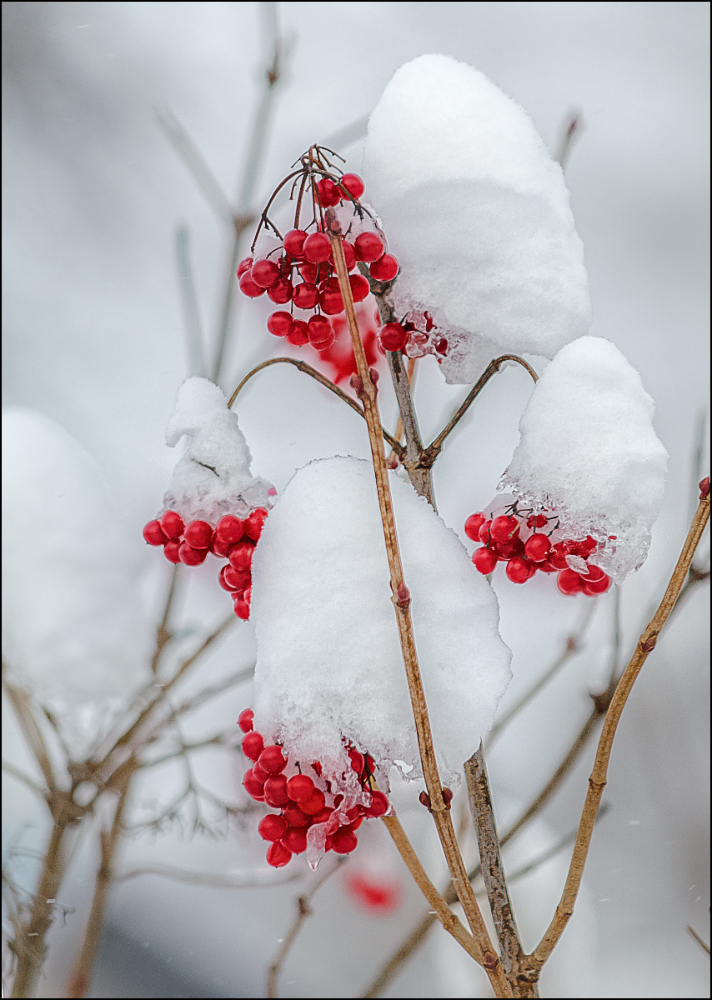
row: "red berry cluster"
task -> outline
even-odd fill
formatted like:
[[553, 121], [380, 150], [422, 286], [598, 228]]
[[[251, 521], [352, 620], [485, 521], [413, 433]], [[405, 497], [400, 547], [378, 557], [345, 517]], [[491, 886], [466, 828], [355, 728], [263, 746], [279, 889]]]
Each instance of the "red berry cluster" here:
[[[347, 173], [335, 178], [323, 177], [314, 184], [315, 219], [306, 229], [294, 228], [283, 237], [282, 246], [261, 259], [246, 258], [239, 265], [237, 271], [241, 292], [254, 299], [265, 293], [275, 304], [289, 307], [272, 313], [267, 322], [268, 331], [276, 336], [283, 337], [296, 346], [310, 345], [320, 351], [326, 350], [334, 343], [335, 333], [328, 317], [344, 313], [344, 304], [336, 275], [331, 242], [324, 231], [323, 210], [345, 202], [354, 204], [354, 215], [365, 216], [358, 202], [364, 190], [363, 180], [355, 174]], [[356, 271], [358, 263], [369, 264], [371, 277], [379, 281], [391, 281], [399, 272], [396, 258], [387, 253], [383, 237], [375, 231], [363, 231], [351, 242], [346, 238], [342, 244], [348, 272]], [[368, 279], [359, 273], [350, 273], [349, 281], [354, 302], [360, 302], [368, 296], [370, 289]]]
[[259, 836], [271, 843], [266, 856], [269, 864], [278, 868], [287, 865], [294, 854], [303, 853], [307, 847], [307, 832], [314, 824], [326, 824], [325, 851], [333, 850], [337, 854], [350, 854], [358, 844], [356, 831], [365, 818], [381, 817], [389, 810], [388, 798], [381, 792], [370, 788], [374, 769], [373, 760], [352, 747], [347, 748], [353, 771], [357, 774], [361, 788], [371, 796], [369, 805], [358, 804], [343, 809], [344, 795], [333, 791], [332, 782], [322, 778], [321, 762], [314, 761], [308, 766], [314, 776], [303, 773], [299, 763], [290, 761], [279, 744], [265, 745], [262, 735], [254, 730], [252, 709], [247, 709], [239, 715], [238, 724], [245, 734], [242, 743], [242, 751], [254, 764], [244, 775], [243, 785], [252, 798], [280, 811], [264, 816], [258, 827]]
[[380, 331], [380, 344], [386, 351], [401, 351], [410, 358], [417, 358], [429, 354], [433, 354], [440, 363], [449, 351], [449, 341], [442, 335], [429, 312], [418, 313], [410, 312], [402, 321], [385, 324]]
[[521, 584], [533, 577], [538, 570], [547, 573], [557, 573], [557, 586], [564, 595], [582, 593], [592, 596], [605, 593], [611, 585], [611, 578], [599, 567], [587, 562], [598, 548], [598, 543], [589, 535], [583, 540], [560, 538], [559, 519], [554, 515], [548, 516], [543, 512], [535, 515], [529, 511], [519, 511], [515, 503], [503, 514], [492, 518], [481, 512], [471, 515], [465, 523], [465, 533], [471, 539], [484, 544], [473, 553], [472, 560], [477, 569], [485, 575], [491, 573], [499, 561], [506, 562], [506, 574], [511, 582]]
[[227, 558], [228, 562], [220, 570], [219, 580], [221, 587], [232, 595], [236, 615], [245, 620], [249, 619], [251, 595], [251, 565], [255, 546], [260, 536], [268, 511], [263, 508], [256, 508], [244, 520], [232, 515], [222, 516], [214, 528], [208, 521], [194, 520], [185, 525], [183, 518], [176, 511], [166, 511], [160, 519], [151, 521], [143, 528], [143, 537], [150, 545], [163, 546], [166, 558], [171, 562], [194, 566], [204, 563], [209, 553], [221, 558]]

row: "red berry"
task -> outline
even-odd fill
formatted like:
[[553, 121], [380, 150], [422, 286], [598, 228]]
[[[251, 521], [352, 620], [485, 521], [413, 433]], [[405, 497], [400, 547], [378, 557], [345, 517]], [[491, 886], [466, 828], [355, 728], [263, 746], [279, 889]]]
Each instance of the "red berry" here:
[[266, 259], [256, 261], [252, 266], [250, 273], [251, 280], [258, 286], [264, 289], [268, 289], [275, 285], [280, 277], [280, 271], [279, 266], [274, 262]]
[[243, 785], [250, 796], [258, 801], [264, 801], [264, 789], [263, 785], [254, 774], [253, 769], [248, 769], [245, 773], [243, 779]]
[[307, 261], [313, 263], [321, 263], [327, 261], [331, 252], [331, 246], [329, 238], [323, 233], [314, 233], [306, 238], [303, 247], [303, 252]]
[[363, 275], [349, 275], [349, 282], [351, 286], [352, 295], [355, 302], [359, 302], [364, 300], [370, 292], [370, 288], [368, 280]]
[[242, 751], [248, 758], [256, 762], [260, 756], [264, 748], [264, 740], [261, 734], [253, 730], [245, 735], [242, 741]]
[[232, 545], [237, 543], [243, 537], [244, 531], [243, 523], [240, 519], [233, 515], [225, 515], [217, 522], [216, 531], [217, 538], [226, 545]]
[[280, 278], [272, 287], [267, 290], [268, 297], [276, 304], [285, 304], [291, 300], [293, 296], [293, 285], [290, 279], [286, 278]]
[[305, 802], [301, 802], [300, 806], [303, 812], [310, 816], [316, 815], [324, 809], [325, 805], [325, 798], [324, 793], [320, 790], [315, 788], [310, 799]]
[[244, 589], [243, 595], [243, 599], [249, 608], [251, 602], [252, 586], [250, 585]]
[[584, 592], [590, 596], [595, 596], [599, 594], [607, 592], [612, 583], [611, 579], [600, 567], [594, 566], [589, 566], [589, 571], [587, 575], [582, 577]]
[[202, 564], [205, 560], [207, 556], [208, 548], [200, 549], [193, 548], [188, 542], [184, 541], [180, 543], [179, 554], [180, 561], [189, 566], [194, 566]]
[[557, 569], [547, 560], [537, 564], [537, 570], [547, 573], [557, 572]]
[[255, 508], [245, 520], [244, 525], [245, 534], [256, 543], [261, 535], [264, 523], [268, 515], [267, 509], [262, 508]]
[[196, 520], [189, 523], [185, 529], [184, 538], [187, 543], [195, 549], [209, 549], [213, 536], [213, 528], [208, 522], [200, 520]]
[[467, 519], [464, 526], [464, 530], [467, 537], [474, 541], [480, 541], [479, 532], [483, 524], [486, 524], [486, 517], [481, 513], [475, 513]]
[[319, 294], [316, 285], [310, 282], [302, 282], [295, 287], [293, 297], [293, 301], [296, 306], [301, 309], [309, 310], [315, 307], [317, 303]]
[[557, 585], [561, 593], [567, 595], [573, 595], [582, 591], [584, 583], [580, 575], [570, 569], [566, 569], [558, 573]]
[[508, 560], [514, 557], [519, 557], [523, 558], [525, 554], [523, 541], [517, 535], [510, 542], [498, 542], [492, 539], [491, 545], [498, 557], [503, 560]]
[[304, 802], [308, 802], [311, 798], [315, 788], [313, 780], [306, 775], [298, 774], [290, 778], [287, 784], [287, 794], [292, 801], [299, 803]]
[[243, 573], [236, 571], [233, 567], [228, 564], [221, 569], [219, 577], [220, 586], [231, 593], [239, 591], [244, 591], [251, 581], [251, 575], [248, 573]]
[[237, 277], [240, 278], [245, 273], [251, 269], [253, 262], [253, 257], [247, 257], [241, 261], [238, 265], [237, 270]]
[[264, 788], [265, 800], [267, 804], [275, 808], [279, 808], [289, 803], [290, 798], [287, 792], [287, 780], [282, 773], [277, 775], [272, 775], [265, 781]]
[[304, 244], [308, 234], [304, 230], [295, 229], [286, 233], [283, 242], [283, 246], [286, 253], [295, 258], [302, 257]]
[[326, 807], [318, 813], [312, 817], [312, 821], [314, 824], [318, 824], [327, 822], [333, 813], [333, 809]]
[[305, 261], [299, 264], [299, 272], [305, 283], [316, 284], [325, 274], [328, 269], [328, 265], [319, 265]]
[[255, 762], [252, 770], [255, 777], [263, 786], [271, 775], [260, 766], [259, 762]]
[[347, 271], [351, 271], [356, 265], [356, 259], [354, 245], [344, 240], [342, 244]]
[[220, 540], [216, 534], [215, 534], [211, 543], [209, 551], [220, 558], [227, 558], [231, 545]]
[[366, 810], [366, 815], [371, 818], [376, 818], [385, 815], [389, 808], [389, 802], [385, 794], [377, 790], [372, 792], [372, 799], [371, 803]]
[[530, 515], [526, 523], [529, 528], [533, 528], [544, 527], [547, 523], [547, 518], [542, 514], [537, 515]]
[[397, 259], [392, 255], [386, 253], [380, 258], [372, 263], [370, 269], [371, 277], [379, 281], [385, 282], [394, 279], [398, 273], [399, 267]]
[[524, 583], [533, 576], [536, 571], [536, 567], [530, 562], [517, 556], [509, 560], [506, 567], [506, 575], [511, 582], [518, 584]]
[[525, 544], [525, 553], [528, 559], [537, 563], [542, 562], [547, 559], [548, 554], [551, 547], [551, 542], [547, 536], [539, 533], [536, 533], [531, 535]]
[[294, 803], [289, 803], [284, 808], [282, 813], [289, 826], [298, 827], [303, 827], [311, 824], [311, 817], [304, 813], [300, 807]]
[[293, 322], [291, 314], [285, 311], [278, 311], [271, 314], [267, 321], [267, 328], [269, 332], [275, 336], [283, 337], [288, 335], [291, 330]]
[[594, 553], [598, 547], [598, 544], [595, 539], [591, 536], [587, 535], [586, 539], [580, 543], [581, 547], [584, 551], [584, 558], [588, 558], [589, 554], [590, 555]]
[[246, 541], [237, 543], [231, 550], [228, 556], [231, 567], [239, 572], [248, 572], [251, 567], [254, 550], [254, 545]]
[[165, 533], [164, 533], [158, 520], [153, 520], [146, 524], [143, 530], [143, 537], [148, 544], [155, 546], [164, 545], [168, 539]]
[[237, 617], [245, 621], [249, 620], [250, 612], [250, 605], [243, 599], [239, 597], [234, 601], [234, 611]]
[[479, 540], [485, 544], [489, 544], [491, 540], [490, 533], [492, 522], [490, 518], [484, 522], [480, 529], [479, 536]]
[[249, 708], [244, 710], [239, 716], [237, 721], [238, 725], [244, 733], [247, 733], [253, 731], [254, 725], [254, 713], [252, 709]]
[[504, 516], [499, 516], [492, 521], [491, 530], [491, 536], [495, 541], [505, 543], [511, 541], [519, 529], [519, 523], [514, 517]]
[[264, 293], [265, 289], [255, 283], [252, 278], [250, 271], [245, 271], [239, 279], [239, 287], [242, 292], [249, 297], [255, 298], [260, 296]]
[[340, 182], [341, 187], [346, 189], [353, 198], [357, 200], [360, 199], [365, 189], [362, 179], [356, 173], [346, 173], [341, 177]]
[[360, 775], [364, 768], [364, 755], [354, 748], [348, 750], [348, 755], [350, 759], [352, 768], [356, 773]]
[[401, 324], [393, 322], [384, 325], [381, 329], [379, 335], [380, 341], [385, 350], [390, 351], [401, 351], [407, 342], [407, 332]]
[[354, 242], [354, 247], [356, 259], [368, 263], [379, 259], [383, 256], [385, 248], [382, 240], [376, 233], [365, 232], [358, 235]]
[[282, 772], [287, 765], [288, 761], [284, 756], [281, 747], [273, 744], [265, 747], [259, 757], [258, 764], [271, 774], [278, 774]]
[[184, 529], [184, 522], [180, 515], [173, 511], [167, 511], [160, 520], [161, 527], [164, 533], [169, 539], [176, 540], [182, 537]]
[[331, 179], [327, 178], [323, 178], [317, 183], [319, 201], [323, 207], [333, 207], [337, 205], [341, 199], [341, 195], [337, 187]]
[[568, 553], [565, 547], [564, 543], [556, 543], [551, 549], [548, 555], [548, 561], [556, 570], [564, 570], [568, 569], [568, 563], [566, 557]]
[[271, 845], [267, 852], [266, 859], [271, 866], [278, 868], [286, 866], [292, 858], [292, 853], [279, 842], [271, 843]]
[[323, 350], [330, 346], [334, 342], [335, 336], [331, 323], [324, 316], [316, 315], [311, 317], [307, 324], [309, 339], [312, 346], [319, 350]]
[[434, 343], [434, 347], [436, 352], [442, 355], [446, 355], [448, 350], [448, 342], [446, 338], [442, 338]]
[[336, 854], [347, 854], [352, 852], [358, 845], [358, 840], [350, 826], [345, 826], [338, 829], [333, 835], [333, 844], [332, 848]]
[[498, 560], [497, 555], [490, 549], [486, 547], [482, 547], [474, 551], [472, 561], [480, 573], [487, 575], [493, 571]]
[[282, 845], [293, 853], [298, 854], [306, 850], [307, 842], [307, 833], [305, 828], [299, 828], [289, 827], [281, 839]]
[[292, 344], [296, 346], [302, 346], [309, 341], [307, 322], [299, 320], [294, 320], [291, 330], [286, 339]]
[[282, 816], [270, 814], [263, 817], [258, 826], [258, 832], [262, 838], [268, 841], [279, 841], [287, 829], [287, 825]]
[[172, 563], [177, 564], [181, 561], [180, 556], [180, 542], [176, 540], [169, 540], [164, 547], [164, 555]]
[[333, 277], [324, 282], [320, 290], [319, 297], [319, 301], [323, 312], [329, 315], [336, 315], [343, 311], [344, 307], [338, 280]]

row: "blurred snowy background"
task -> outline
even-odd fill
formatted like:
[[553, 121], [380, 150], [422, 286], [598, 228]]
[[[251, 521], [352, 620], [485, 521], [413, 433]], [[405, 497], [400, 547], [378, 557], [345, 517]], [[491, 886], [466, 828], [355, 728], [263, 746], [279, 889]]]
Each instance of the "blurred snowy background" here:
[[[110, 598], [132, 613], [135, 647], [162, 602], [169, 567], [141, 538], [141, 527], [158, 511], [174, 456], [164, 445], [163, 430], [188, 364], [173, 247], [176, 226], [188, 226], [206, 348], [214, 343], [232, 238], [156, 122], [157, 109], [169, 109], [187, 130], [229, 198], [238, 197], [244, 153], [263, 73], [268, 4], [198, 3], [4, 3], [4, 407], [33, 407], [65, 428], [100, 466], [123, 525], [122, 592]], [[571, 111], [580, 111], [585, 127], [571, 154], [567, 179], [591, 282], [594, 334], [612, 339], [638, 371], [657, 404], [656, 429], [671, 456], [666, 500], [646, 566], [622, 587], [622, 654], [627, 656], [675, 561], [692, 510], [694, 453], [708, 402], [708, 3], [290, 3], [277, 5], [280, 30], [289, 50], [252, 207], [258, 208], [297, 156], [312, 143], [332, 140], [358, 172], [362, 124], [398, 65], [424, 52], [444, 52], [479, 68], [528, 111], [552, 152]], [[604, 800], [612, 806], [597, 828], [578, 911], [542, 979], [543, 996], [707, 996], [708, 959], [686, 930], [689, 924], [709, 940], [707, 584], [694, 590], [648, 663], [622, 720]], [[91, 996], [262, 996], [265, 971], [293, 917], [295, 895], [309, 882], [250, 890], [211, 889], [144, 875], [114, 889]], [[315, 911], [283, 968], [281, 996], [357, 996], [425, 910], [404, 877], [401, 906], [389, 917], [360, 909], [345, 880], [349, 865], [402, 876], [378, 827], [314, 900]], [[613, 597], [599, 600], [585, 649], [502, 737], [487, 758], [501, 828], [538, 792], [590, 710], [589, 693], [602, 683], [611, 653]], [[287, 366], [262, 372], [241, 395], [238, 411], [254, 457], [253, 470], [282, 489], [295, 470], [316, 456], [368, 454], [364, 427], [337, 401]], [[507, 370], [489, 385], [437, 464], [434, 484], [441, 515], [462, 536], [464, 518], [490, 501], [517, 440], [517, 423], [532, 386], [522, 370]], [[515, 676], [503, 708], [548, 668], [581, 618], [584, 598], [562, 598], [547, 579], [517, 589], [500, 576], [495, 581]], [[118, 862], [122, 871], [161, 860], [218, 875], [263, 866], [263, 846], [252, 831], [222, 839], [142, 836], [126, 843]], [[464, 956], [437, 929], [386, 995], [486, 996]], [[59, 996], [82, 931], [97, 858], [80, 842], [59, 902], [74, 912], [55, 922], [40, 996]], [[504, 856], [512, 870], [576, 827], [593, 752], [590, 747], [551, 803]], [[237, 301], [223, 387], [228, 393], [255, 363], [284, 349], [264, 331], [265, 305]], [[545, 929], [562, 885], [567, 859], [561, 853], [512, 889], [526, 945], [532, 946]], [[42, 549], [27, 545], [34, 558], [15, 562], [8, 586], [21, 588], [41, 629], [46, 598], [68, 586], [81, 599], [80, 563], [42, 565]], [[5, 848], [38, 849], [46, 839], [45, 816], [27, 791], [7, 778], [3, 829]], [[465, 391], [445, 384], [431, 357], [420, 364], [416, 394], [424, 438], [433, 436]], [[212, 571], [192, 570], [176, 610], [185, 628], [212, 626], [227, 610]], [[203, 682], [253, 662], [252, 626], [239, 624], [201, 669]], [[248, 683], [191, 722], [191, 738], [230, 725], [252, 698]], [[437, 874], [439, 864], [424, 810], [402, 804], [403, 821]], [[42, 513], [43, 469], [24, 470], [13, 495]], [[238, 794], [240, 774], [205, 757], [202, 775], [228, 795]], [[18, 735], [9, 724], [6, 754], [27, 767]], [[141, 786], [138, 799], [158, 798], [172, 778], [163, 774], [164, 787]], [[394, 427], [395, 403], [384, 391], [384, 418]], [[27, 858], [15, 876], [30, 883], [33, 869]], [[115, 569], [108, 548], [101, 551], [107, 578]], [[46, 519], [56, 514], [47, 485]]]

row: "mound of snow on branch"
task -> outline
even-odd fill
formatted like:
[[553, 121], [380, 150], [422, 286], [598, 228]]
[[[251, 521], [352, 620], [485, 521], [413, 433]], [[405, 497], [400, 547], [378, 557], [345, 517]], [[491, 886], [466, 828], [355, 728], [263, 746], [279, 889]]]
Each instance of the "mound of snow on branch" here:
[[566, 342], [586, 334], [590, 322], [588, 288], [581, 241], [576, 232], [562, 170], [551, 158], [527, 113], [476, 69], [442, 55], [424, 55], [401, 67], [387, 86], [369, 122], [363, 170], [370, 202], [374, 205], [401, 270], [391, 296], [398, 315], [428, 311], [450, 346], [441, 366], [449, 383], [474, 383], [491, 359], [504, 353], [530, 353], [551, 358]]
[[[343, 754], [342, 737], [375, 759], [384, 788], [391, 763], [404, 761], [412, 779], [421, 775], [419, 752], [399, 640], [373, 471], [368, 462], [343, 457], [313, 462], [297, 472], [276, 504], [267, 522], [254, 556], [251, 619], [255, 626], [258, 652], [255, 679], [255, 727], [268, 738], [279, 740], [295, 758], [322, 761], [325, 777], [349, 765]], [[497, 599], [487, 580], [476, 571], [459, 539], [410, 485], [392, 473], [390, 481], [406, 582], [411, 591], [413, 626], [440, 772], [444, 783], [457, 783], [463, 762], [471, 756], [492, 724], [495, 709], [509, 681], [511, 653], [499, 636]]]
[[521, 438], [501, 485], [536, 509], [556, 510], [567, 538], [581, 538], [589, 534], [599, 542], [600, 549], [590, 560], [619, 581], [641, 566], [648, 552], [651, 528], [659, 514], [663, 498], [668, 454], [653, 429], [654, 402], [645, 390], [639, 374], [613, 344], [607, 339], [585, 336], [562, 348], [538, 381], [520, 423]]

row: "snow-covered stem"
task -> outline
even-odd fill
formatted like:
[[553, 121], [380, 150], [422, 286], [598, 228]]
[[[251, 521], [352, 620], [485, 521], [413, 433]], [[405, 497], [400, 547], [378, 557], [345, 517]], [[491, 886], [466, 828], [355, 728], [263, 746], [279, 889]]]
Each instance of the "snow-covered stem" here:
[[100, 831], [100, 861], [96, 876], [94, 894], [81, 949], [69, 978], [66, 995], [71, 998], [84, 997], [89, 992], [92, 971], [103, 929], [108, 893], [114, 879], [114, 859], [122, 831], [122, 821], [126, 806], [130, 785], [134, 772], [133, 768], [127, 768], [123, 773], [117, 801], [110, 828]]
[[[290, 364], [314, 379], [349, 405], [356, 413], [365, 418], [363, 409], [356, 401], [321, 373], [304, 361], [289, 357], [280, 357], [270, 359], [258, 365], [245, 375], [229, 399], [228, 408], [231, 408], [245, 384], [258, 372], [272, 365], [282, 363]], [[381, 428], [383, 436], [400, 459], [404, 455], [404, 451], [398, 440], [398, 434], [394, 438], [385, 428]]]
[[482, 915], [474, 895], [457, 842], [449, 810], [444, 799], [436, 762], [431, 730], [414, 640], [410, 611], [410, 594], [405, 583], [398, 544], [377, 402], [377, 390], [369, 370], [358, 326], [341, 239], [340, 226], [333, 211], [327, 211], [327, 225], [338, 279], [344, 305], [358, 371], [359, 387], [367, 423], [391, 580], [392, 598], [395, 610], [424, 776], [437, 829], [458, 896], [483, 957], [483, 962], [497, 995], [502, 995], [501, 963], [494, 953]]
[[703, 492], [681, 553], [663, 598], [654, 616], [639, 638], [636, 648], [618, 683], [607, 711], [598, 746], [565, 887], [553, 919], [543, 938], [531, 956], [536, 968], [542, 967], [558, 942], [572, 914], [581, 882], [599, 805], [607, 780], [607, 771], [617, 726], [633, 686], [648, 656], [655, 647], [659, 634], [673, 610], [687, 577], [696, 549], [709, 518], [710, 498]]

